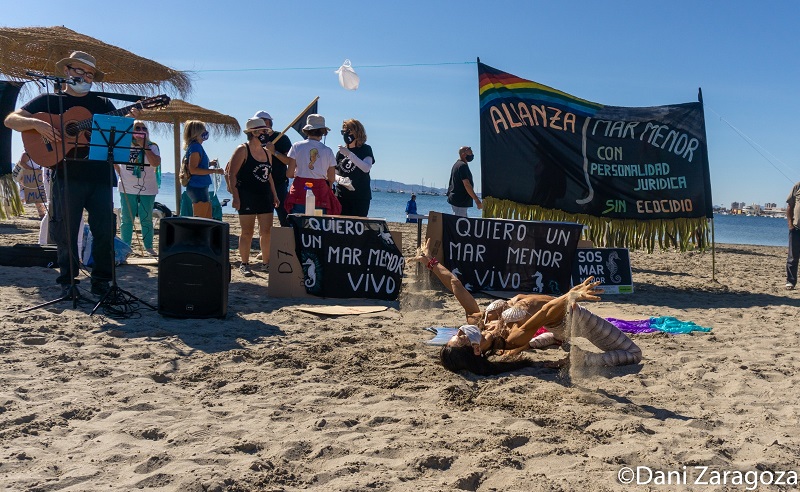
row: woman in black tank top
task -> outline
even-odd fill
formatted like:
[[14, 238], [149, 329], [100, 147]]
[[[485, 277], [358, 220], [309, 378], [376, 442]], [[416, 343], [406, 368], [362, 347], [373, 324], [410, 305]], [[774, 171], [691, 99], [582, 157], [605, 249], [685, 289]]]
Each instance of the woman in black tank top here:
[[249, 119], [246, 124], [245, 134], [249, 137], [247, 143], [238, 146], [230, 160], [227, 176], [229, 190], [233, 197], [232, 207], [238, 211], [241, 230], [239, 241], [239, 251], [241, 259], [240, 272], [245, 276], [253, 276], [249, 263], [250, 251], [256, 220], [258, 221], [260, 245], [263, 260], [262, 271], [268, 271], [270, 238], [274, 209], [279, 203], [271, 173], [271, 153], [263, 148], [259, 136], [267, 134], [268, 128], [262, 119]]

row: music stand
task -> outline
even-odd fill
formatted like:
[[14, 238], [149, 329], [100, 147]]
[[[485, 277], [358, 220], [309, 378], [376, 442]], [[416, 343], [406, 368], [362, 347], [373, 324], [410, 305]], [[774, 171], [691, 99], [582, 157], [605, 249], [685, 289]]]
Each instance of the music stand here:
[[[152, 310], [157, 309], [153, 306], [118, 286], [116, 272], [116, 258], [114, 241], [116, 236], [116, 220], [113, 210], [114, 164], [127, 165], [146, 166], [143, 158], [141, 163], [131, 163], [129, 157], [132, 149], [133, 118], [107, 115], [94, 115], [89, 155], [91, 161], [105, 162], [109, 171], [109, 180], [112, 191], [110, 207], [114, 216], [112, 220], [111, 250], [112, 262], [111, 269], [112, 277], [110, 286], [90, 312], [90, 316], [96, 312], [101, 305], [117, 305], [128, 304], [134, 301], [140, 302]], [[95, 158], [104, 156], [105, 160]]]

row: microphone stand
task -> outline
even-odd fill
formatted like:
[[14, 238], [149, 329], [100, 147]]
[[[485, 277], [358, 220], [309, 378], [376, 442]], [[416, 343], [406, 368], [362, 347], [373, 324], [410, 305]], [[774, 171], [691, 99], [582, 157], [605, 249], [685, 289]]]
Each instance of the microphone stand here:
[[[69, 201], [69, 190], [68, 167], [66, 163], [66, 137], [63, 118], [64, 112], [63, 106], [64, 84], [75, 84], [74, 80], [56, 76], [51, 76], [29, 71], [25, 73], [38, 80], [54, 81], [55, 91], [58, 96], [59, 122], [61, 157], [60, 162], [63, 166], [63, 172], [64, 186], [59, 201], [53, 201], [53, 212], [57, 212], [56, 208], [64, 208], [60, 211], [64, 224], [67, 241], [67, 248], [69, 257], [70, 283], [68, 288], [62, 296], [56, 299], [30, 307], [19, 312], [25, 312], [55, 304], [67, 300], [72, 300], [73, 309], [77, 308], [79, 300], [83, 298], [77, 288], [75, 268], [73, 258], [77, 255], [73, 248], [70, 220], [63, 216], [70, 210]], [[58, 174], [56, 171], [53, 175], [53, 180], [58, 180]], [[48, 231], [51, 235], [53, 227], [48, 227]], [[77, 144], [78, 139], [76, 134], [75, 139]], [[51, 223], [53, 219], [51, 214]]]

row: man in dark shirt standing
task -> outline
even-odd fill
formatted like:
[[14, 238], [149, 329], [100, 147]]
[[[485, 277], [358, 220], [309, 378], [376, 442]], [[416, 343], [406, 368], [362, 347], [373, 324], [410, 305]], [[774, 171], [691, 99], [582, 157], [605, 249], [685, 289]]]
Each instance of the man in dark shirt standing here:
[[473, 201], [478, 209], [482, 210], [482, 202], [473, 189], [474, 185], [472, 174], [467, 164], [475, 158], [471, 147], [464, 146], [459, 149], [459, 158], [452, 167], [447, 193], [447, 201], [451, 205], [454, 215], [462, 217], [467, 217], [467, 209], [472, 206]]
[[[72, 283], [79, 272], [77, 240], [83, 210], [87, 209], [89, 226], [93, 236], [92, 253], [94, 264], [91, 274], [91, 293], [102, 296], [108, 291], [111, 278], [113, 261], [112, 242], [114, 234], [112, 187], [117, 183], [112, 167], [105, 163], [67, 161], [62, 160], [56, 164], [52, 187], [53, 209], [50, 213], [49, 233], [56, 244], [60, 273], [56, 280], [62, 289], [62, 296], [70, 295]], [[67, 110], [80, 106], [93, 115], [109, 113], [116, 108], [105, 98], [89, 92], [92, 83], [102, 81], [105, 75], [96, 65], [96, 59], [88, 53], [75, 51], [67, 58], [60, 60], [56, 65], [56, 72], [70, 82], [65, 85], [63, 94], [45, 94], [38, 96], [7, 117], [4, 122], [7, 127], [21, 132], [32, 131], [39, 133], [46, 141], [60, 149], [62, 138], [71, 144], [77, 141], [75, 135], [62, 135], [59, 120], [59, 109]], [[67, 151], [67, 159], [85, 159], [88, 155], [88, 146], [76, 145], [74, 149]], [[42, 113], [54, 116], [42, 118]]]
[[[289, 180], [286, 176], [287, 164], [284, 159], [288, 161], [286, 155], [291, 148], [292, 144], [288, 136], [284, 134], [281, 138], [274, 142], [274, 158], [272, 162], [272, 175], [277, 194], [280, 204], [276, 209], [278, 216], [279, 222], [282, 227], [288, 227], [287, 217], [288, 213], [283, 206], [288, 192]], [[268, 136], [267, 141], [271, 142], [275, 135], [272, 127], [273, 123], [271, 115], [265, 111], [259, 111], [252, 117], [263, 119], [268, 127]]]
[[788, 291], [795, 288], [797, 283], [798, 265], [798, 260], [800, 257], [800, 181], [793, 186], [793, 187], [787, 199], [787, 205], [786, 214], [788, 222], [789, 234], [789, 244], [786, 271], [787, 280], [785, 287]]

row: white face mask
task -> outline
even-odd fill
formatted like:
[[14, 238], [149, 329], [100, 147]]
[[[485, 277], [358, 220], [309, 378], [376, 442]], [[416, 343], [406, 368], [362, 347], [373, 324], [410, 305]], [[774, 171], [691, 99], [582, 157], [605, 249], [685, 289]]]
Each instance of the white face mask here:
[[480, 344], [482, 337], [481, 333], [479, 329], [476, 325], [464, 325], [459, 328], [459, 331], [463, 332], [469, 339], [471, 344]]
[[82, 79], [82, 81], [75, 84], [71, 86], [73, 91], [79, 94], [85, 94], [89, 92], [92, 86], [92, 82], [87, 81]]

